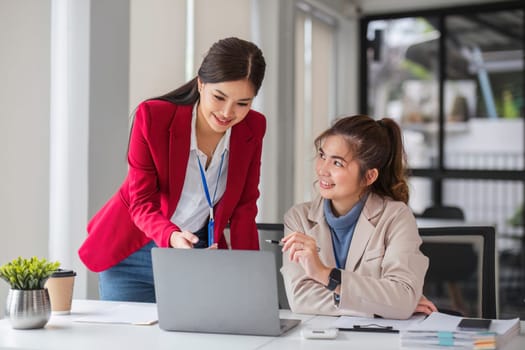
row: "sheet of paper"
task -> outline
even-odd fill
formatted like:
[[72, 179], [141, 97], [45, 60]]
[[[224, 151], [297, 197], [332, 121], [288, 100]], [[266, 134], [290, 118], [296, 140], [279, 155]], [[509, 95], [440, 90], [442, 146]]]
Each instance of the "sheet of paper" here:
[[462, 317], [450, 315], [438, 312], [433, 312], [422, 322], [413, 325], [408, 329], [411, 331], [455, 331]]
[[135, 325], [150, 325], [154, 324], [158, 321], [157, 308], [156, 304], [119, 304], [111, 308], [92, 314], [74, 319], [75, 322], [106, 323], [134, 324]]
[[[457, 331], [457, 326], [462, 318], [463, 317], [450, 315], [438, 312], [434, 312], [422, 322], [413, 325], [407, 330], [414, 331]], [[519, 319], [499, 320], [493, 319], [489, 330], [498, 334], [504, 334], [519, 323]]]
[[399, 320], [379, 318], [369, 318], [346, 316], [341, 316], [334, 322], [333, 326], [337, 328], [343, 328], [350, 329], [357, 325], [361, 326], [374, 325], [380, 326], [382, 327], [391, 326], [393, 329], [401, 331], [406, 329], [414, 323], [418, 323], [422, 321], [426, 316], [417, 314], [406, 320]]

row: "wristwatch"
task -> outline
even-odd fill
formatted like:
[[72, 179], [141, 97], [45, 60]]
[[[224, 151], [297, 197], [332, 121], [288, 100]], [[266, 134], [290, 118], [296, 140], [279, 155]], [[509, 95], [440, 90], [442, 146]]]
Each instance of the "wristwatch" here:
[[336, 268], [333, 268], [330, 273], [329, 276], [329, 281], [327, 286], [325, 287], [329, 290], [332, 291], [336, 289], [339, 284], [340, 286], [341, 282], [341, 270]]

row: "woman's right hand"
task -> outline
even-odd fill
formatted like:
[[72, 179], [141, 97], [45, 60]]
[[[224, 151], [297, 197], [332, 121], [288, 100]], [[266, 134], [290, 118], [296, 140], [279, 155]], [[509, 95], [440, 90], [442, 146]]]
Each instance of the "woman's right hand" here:
[[423, 295], [422, 295], [415, 310], [414, 309], [414, 313], [423, 313], [427, 315], [429, 315], [433, 312], [437, 312], [438, 310], [434, 303], [429, 300]]
[[197, 236], [192, 233], [188, 231], [183, 231], [181, 232], [177, 231], [173, 231], [170, 237], [170, 247], [175, 248], [180, 248], [189, 249], [193, 248], [193, 244], [197, 243], [200, 240]]
[[289, 260], [300, 264], [305, 271], [306, 275], [311, 278], [324, 285], [326, 285], [331, 268], [323, 264], [319, 256], [317, 243], [314, 238], [303, 233], [299, 232], [293, 232], [282, 239], [283, 246], [282, 251], [284, 252], [289, 251]]

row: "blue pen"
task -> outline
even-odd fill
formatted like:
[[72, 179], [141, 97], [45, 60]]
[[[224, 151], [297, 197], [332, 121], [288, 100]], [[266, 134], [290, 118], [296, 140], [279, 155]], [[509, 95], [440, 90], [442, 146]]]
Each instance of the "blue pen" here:
[[368, 325], [367, 325], [355, 325], [351, 328], [339, 328], [339, 330], [344, 331], [351, 331], [366, 332], [387, 333], [399, 333], [399, 330], [395, 329], [391, 326]]

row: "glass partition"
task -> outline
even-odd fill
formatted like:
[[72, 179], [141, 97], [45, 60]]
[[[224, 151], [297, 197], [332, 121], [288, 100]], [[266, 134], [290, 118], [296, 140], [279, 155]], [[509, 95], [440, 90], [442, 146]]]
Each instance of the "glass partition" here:
[[488, 224], [496, 228], [499, 264], [500, 316], [519, 315], [525, 319], [525, 214], [523, 210], [525, 195], [525, 137], [524, 24], [525, 2], [510, 1], [489, 4], [444, 8], [406, 13], [365, 16], [361, 21], [361, 73], [363, 89], [360, 96], [361, 112], [379, 118], [387, 116], [397, 120], [402, 127], [410, 174], [410, 206], [417, 217], [428, 207], [456, 207], [463, 211], [467, 224]]
[[444, 20], [446, 36], [445, 82], [444, 86], [445, 118], [445, 143], [444, 166], [450, 168], [514, 170], [524, 169], [523, 158], [523, 113], [524, 109], [523, 52], [523, 10], [507, 10], [486, 12], [474, 11], [468, 14], [446, 16]]
[[437, 58], [439, 31], [432, 23], [436, 22], [437, 18], [407, 17], [407, 18], [371, 21], [368, 26], [367, 33], [367, 38], [372, 44], [367, 51], [368, 85], [368, 113], [378, 118], [384, 116], [390, 117], [401, 123], [405, 134], [410, 167], [431, 167], [436, 165], [437, 153], [436, 143], [434, 139], [435, 124], [438, 119], [438, 62]]

